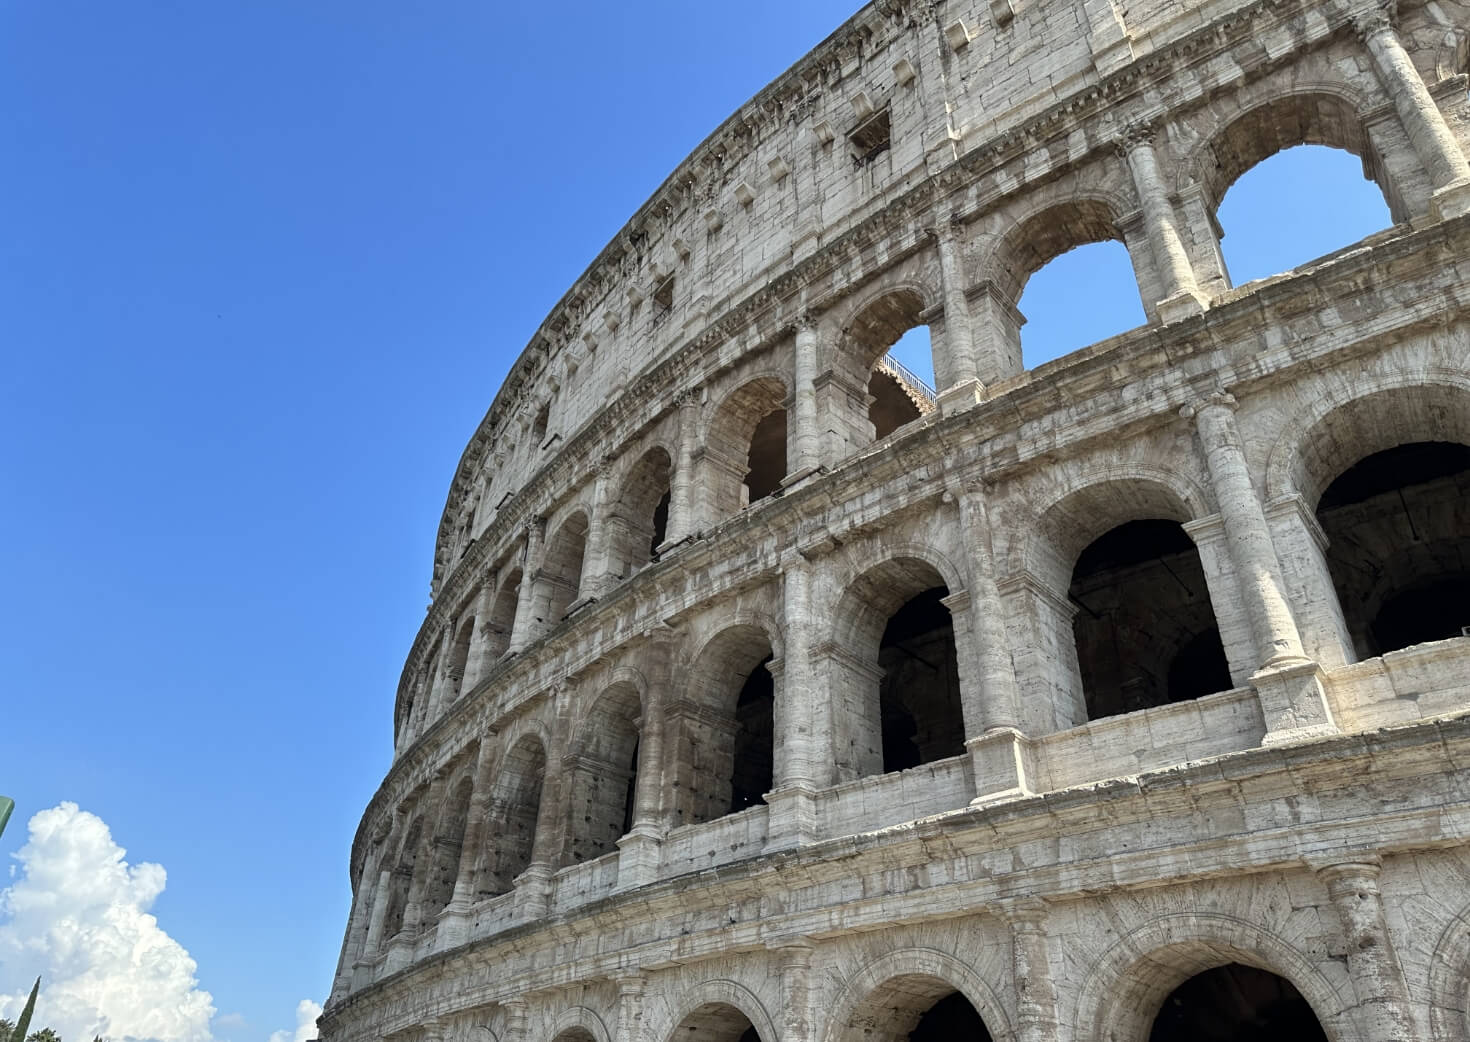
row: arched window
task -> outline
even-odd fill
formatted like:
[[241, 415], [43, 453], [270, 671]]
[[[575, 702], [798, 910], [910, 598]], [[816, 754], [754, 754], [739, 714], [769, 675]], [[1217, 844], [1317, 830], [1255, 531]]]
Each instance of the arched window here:
[[675, 744], [672, 762], [675, 825], [704, 822], [762, 803], [773, 783], [774, 683], [766, 664], [773, 658], [770, 640], [760, 627], [740, 623], [721, 632], [704, 647], [689, 670], [686, 697], [671, 707], [669, 715]]
[[1371, 454], [1344, 470], [1321, 494], [1316, 514], [1328, 541], [1326, 559], [1357, 657], [1367, 658], [1420, 643], [1459, 636], [1470, 623], [1470, 446], [1452, 442], [1429, 441], [1409, 443]]
[[670, 495], [671, 461], [667, 451], [657, 446], [648, 450], [628, 473], [607, 520], [609, 572], [615, 578], [627, 578], [648, 564], [666, 538]]
[[839, 603], [826, 673], [831, 677], [836, 731], [836, 780], [905, 769], [963, 753], [965, 732], [960, 699], [956, 644], [951, 615], [943, 600], [950, 592], [934, 567], [914, 557], [901, 557], [875, 566], [855, 579]]
[[549, 629], [561, 622], [573, 602], [577, 599], [582, 577], [588, 522], [585, 514], [578, 511], [565, 520], [548, 542], [537, 584], [538, 596], [533, 606], [533, 613], [539, 630]]
[[724, 1003], [712, 1002], [700, 1006], [683, 1019], [671, 1037], [680, 1040], [690, 1042], [763, 1042], [748, 1017], [733, 1006]]
[[[845, 433], [846, 448], [856, 450], [933, 410], [934, 405], [933, 364], [924, 300], [915, 290], [904, 288], [887, 293], [863, 306], [844, 328], [832, 370], [835, 386], [861, 386], [867, 388], [866, 401], [850, 400], [833, 392], [826, 397], [830, 408], [848, 415], [834, 417], [830, 426]], [[893, 354], [900, 346], [913, 365], [903, 362]], [[919, 373], [929, 373], [928, 382]]]
[[444, 701], [447, 705], [460, 695], [466, 674], [475, 625], [475, 620], [472, 616], [463, 621], [456, 634], [447, 669], [448, 685], [447, 697]]
[[481, 897], [508, 893], [513, 887], [515, 878], [530, 865], [538, 820], [546, 763], [545, 750], [540, 740], [531, 735], [520, 739], [506, 755], [493, 789], [487, 840], [486, 860], [476, 890]]
[[1138, 520], [1117, 526], [1088, 545], [1076, 560], [1068, 596], [1077, 609], [1073, 623], [1088, 719], [1097, 719], [1230, 689], [1232, 682], [1196, 546], [1178, 522], [1170, 520]]
[[522, 581], [522, 570], [517, 568], [505, 574], [500, 583], [489, 617], [484, 628], [483, 645], [482, 674], [507, 651], [512, 633]]
[[1189, 978], [1165, 998], [1155, 1018], [1148, 1042], [1198, 1042], [1209, 1039], [1248, 1039], [1252, 1042], [1326, 1042], [1326, 1035], [1310, 1005], [1290, 982], [1274, 973], [1232, 962]]
[[915, 973], [891, 978], [880, 985], [863, 1001], [843, 1031], [835, 1036], [841, 1042], [989, 1042], [992, 1037], [980, 1013], [962, 992], [946, 981], [934, 976]]
[[382, 936], [385, 940], [393, 938], [403, 930], [408, 896], [418, 856], [424, 819], [420, 816], [413, 819], [406, 832], [390, 877], [388, 899]]
[[574, 862], [587, 861], [615, 851], [617, 840], [631, 828], [639, 745], [640, 698], [637, 689], [628, 683], [617, 683], [599, 696], [588, 715], [573, 761], [571, 832], [568, 859]]
[[430, 921], [451, 902], [455, 888], [473, 785], [472, 779], [465, 777], [455, 787], [439, 823], [431, 851], [433, 860], [428, 877], [425, 898], [425, 920]]
[[[999, 327], [995, 332], [1012, 354], [1009, 372], [1033, 367], [1146, 321], [1141, 301], [1143, 283], [1119, 226], [1118, 215], [1110, 204], [1096, 199], [1080, 199], [1056, 205], [1023, 221], [1006, 235], [998, 254], [994, 289], [999, 298], [989, 310]], [[1023, 330], [1029, 316], [1037, 325]]]
[[786, 387], [772, 376], [750, 381], [729, 395], [722, 404], [710, 426], [704, 453], [704, 472], [700, 490], [706, 504], [705, 515], [712, 521], [729, 516], [777, 491], [787, 472]]
[[1355, 108], [1344, 98], [1323, 92], [1289, 95], [1249, 109], [1230, 123], [1210, 143], [1196, 170], [1207, 204], [1222, 232], [1221, 247], [1234, 285], [1288, 270], [1347, 245], [1409, 216], [1389, 185]]

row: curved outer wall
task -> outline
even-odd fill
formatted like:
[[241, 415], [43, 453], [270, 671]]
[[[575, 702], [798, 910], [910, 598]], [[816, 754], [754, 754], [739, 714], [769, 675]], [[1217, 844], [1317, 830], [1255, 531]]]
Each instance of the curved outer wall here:
[[[562, 299], [519, 359], [461, 460], [438, 533], [431, 610], [406, 662], [395, 709], [395, 762], [364, 814], [351, 854], [352, 912], [321, 1035], [329, 1042], [735, 1038], [751, 1027], [764, 1042], [904, 1037], [934, 998], [958, 990], [997, 1039], [1143, 1040], [1170, 989], [1210, 967], [1241, 962], [1290, 980], [1331, 1039], [1470, 1039], [1470, 635], [1389, 649], [1366, 616], [1451, 575], [1470, 535], [1466, 471], [1398, 492], [1408, 528], [1371, 498], [1341, 506], [1338, 478], [1364, 458], [1425, 443], [1470, 445], [1470, 107], [1465, 84], [1467, 4], [1438, 0], [1388, 9], [1348, 0], [1113, 4], [1107, 0], [877, 0], [729, 119], [677, 169]], [[1254, 163], [1302, 142], [1349, 149], [1385, 195], [1393, 227], [1287, 275], [1235, 288], [1222, 260], [1215, 212], [1226, 188]], [[1135, 522], [1170, 526], [1175, 601], [1119, 637], [1148, 654], [1169, 622], [1198, 614], [1219, 638], [1218, 680], [1180, 656], [1190, 696], [1129, 702], [1159, 676], [1121, 680], [1104, 708], [1090, 622], [1139, 594], [1131, 559], [1094, 574], [1100, 537]], [[1104, 239], [1125, 245], [1148, 324], [1033, 370], [1021, 366], [1018, 303], [1028, 275], [1068, 248]], [[932, 334], [937, 395], [885, 360], [886, 347], [915, 324]], [[913, 648], [934, 676], [905, 696], [894, 647]], [[909, 715], [905, 759], [893, 752], [895, 707]], [[898, 631], [921, 601], [931, 630]]]

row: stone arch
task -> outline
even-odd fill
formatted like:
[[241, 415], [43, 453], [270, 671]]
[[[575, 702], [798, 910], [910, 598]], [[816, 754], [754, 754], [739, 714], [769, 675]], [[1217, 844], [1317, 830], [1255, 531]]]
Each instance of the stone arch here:
[[483, 627], [483, 661], [488, 665], [501, 657], [509, 648], [523, 584], [523, 570], [517, 566], [503, 572], [487, 618]]
[[1201, 186], [1209, 214], [1214, 215], [1229, 188], [1247, 171], [1279, 152], [1300, 145], [1321, 145], [1346, 151], [1362, 160], [1365, 177], [1378, 185], [1395, 222], [1409, 217], [1393, 185], [1385, 183], [1388, 173], [1374, 151], [1361, 117], [1365, 106], [1359, 92], [1341, 83], [1321, 81], [1298, 84], [1294, 89], [1275, 94], [1236, 113], [1199, 144], [1183, 165], [1192, 180]]
[[1019, 301], [1029, 277], [1054, 258], [1076, 247], [1096, 242], [1115, 241], [1126, 243], [1119, 227], [1122, 216], [1132, 210], [1136, 204], [1108, 193], [1079, 194], [1060, 200], [1050, 198], [1034, 206], [1016, 218], [994, 244], [984, 270], [1002, 299], [1014, 307]]
[[769, 373], [752, 376], [725, 396], [711, 417], [704, 438], [702, 468], [706, 515], [712, 522], [734, 514], [747, 505], [775, 492], [788, 470], [786, 426], [787, 384], [785, 376]]
[[589, 523], [586, 511], [578, 507], [567, 515], [548, 539], [536, 585], [536, 599], [533, 605], [533, 615], [542, 631], [560, 623], [577, 597], [581, 587]]
[[454, 637], [446, 670], [448, 688], [445, 698], [441, 700], [446, 704], [451, 703], [461, 694], [469, 666], [469, 660], [477, 621], [472, 613], [460, 622]]
[[1130, 1042], [1145, 1038], [1163, 1000], [1182, 983], [1201, 972], [1234, 962], [1279, 975], [1293, 985], [1309, 1003], [1331, 1042], [1343, 1042], [1342, 1027], [1352, 1003], [1302, 951], [1266, 929], [1236, 917], [1209, 913], [1184, 913], [1160, 917], [1120, 939], [1097, 960], [1080, 993], [1076, 1008], [1075, 1037], [1114, 1042]]
[[828, 412], [827, 428], [843, 430], [847, 449], [860, 448], [933, 410], [933, 391], [888, 354], [891, 348], [911, 329], [930, 326], [937, 312], [938, 293], [919, 279], [881, 279], [842, 310], [846, 313], [831, 352], [828, 393], [823, 396]]
[[450, 903], [455, 890], [474, 786], [473, 763], [450, 784], [445, 805], [440, 814], [434, 836], [428, 852], [432, 859], [427, 879], [424, 903], [424, 921], [430, 921]]
[[744, 1029], [736, 1024], [726, 1011], [731, 1011], [754, 1029], [762, 1042], [779, 1042], [780, 1037], [773, 1018], [755, 993], [745, 985], [726, 979], [703, 981], [687, 993], [676, 1007], [676, 1012], [660, 1030], [650, 1032], [651, 1037], [664, 1039], [670, 1042], [687, 1039], [691, 1042], [737, 1042]]
[[550, 1038], [551, 1042], [611, 1042], [612, 1037], [606, 1025], [599, 1015], [588, 1007], [579, 1005], [568, 1009], [559, 1014], [554, 1022]]
[[1432, 1037], [1450, 1042], [1467, 1042], [1470, 1038], [1470, 904], [1458, 912], [1444, 928], [1436, 941], [1429, 964], [1429, 1011]]
[[683, 690], [667, 709], [672, 751], [667, 767], [672, 777], [668, 788], [675, 794], [672, 809], [675, 825], [706, 822], [762, 801], [774, 780], [774, 679], [765, 666], [778, 654], [772, 635], [778, 631], [756, 613], [741, 613], [708, 638], [690, 659]]
[[644, 687], [629, 680], [625, 673], [598, 694], [585, 715], [573, 744], [568, 762], [571, 778], [569, 862], [583, 862], [615, 851], [617, 841], [631, 825], [633, 791], [636, 780]]
[[648, 564], [666, 538], [674, 455], [660, 443], [649, 447], [627, 468], [620, 481], [606, 521], [609, 575], [617, 579], [629, 577]]
[[[951, 991], [959, 991], [980, 1015], [994, 1042], [1005, 1042], [1014, 1036], [999, 995], [967, 963], [946, 952], [930, 948], [906, 948], [884, 954], [864, 965], [845, 981], [833, 1003], [825, 1037], [827, 1042], [886, 1042], [904, 1039], [931, 1002]], [[898, 1016], [899, 1024], [885, 1033], [868, 1028], [883, 1015]]]
[[515, 878], [530, 866], [537, 829], [541, 826], [539, 812], [547, 765], [547, 743], [539, 728], [524, 724], [506, 736], [505, 745], [491, 789], [486, 848], [476, 887], [478, 896], [493, 896], [509, 892], [513, 887]]
[[830, 678], [834, 723], [835, 776], [840, 781], [914, 766], [962, 753], [965, 731], [960, 696], [955, 628], [947, 606], [940, 599], [958, 591], [959, 572], [934, 550], [911, 544], [893, 549], [886, 558], [850, 577], [835, 608], [830, 636], [813, 651], [826, 662], [817, 669]]
[[388, 941], [403, 930], [410, 888], [417, 860], [421, 853], [424, 814], [420, 809], [409, 819], [390, 878], [388, 899], [382, 934], [383, 942]]

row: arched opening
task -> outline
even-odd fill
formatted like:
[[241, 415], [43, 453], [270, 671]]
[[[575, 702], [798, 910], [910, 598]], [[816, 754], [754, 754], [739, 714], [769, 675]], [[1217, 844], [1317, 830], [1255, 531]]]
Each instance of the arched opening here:
[[1423, 441], [1407, 443], [1368, 455], [1340, 473], [1322, 493], [1316, 515], [1328, 539], [1327, 564], [1357, 656], [1364, 659], [1425, 642], [1460, 636], [1470, 621], [1470, 446], [1454, 442]]
[[[1353, 105], [1339, 96], [1320, 92], [1284, 96], [1250, 109], [1231, 122], [1211, 141], [1196, 170], [1210, 210], [1221, 230], [1221, 245], [1234, 285], [1284, 271], [1340, 248], [1409, 216], [1383, 177], [1382, 167]], [[1238, 234], [1225, 235], [1234, 226]]]
[[670, 1042], [762, 1042], [761, 1038], [748, 1017], [733, 1006], [725, 1003], [712, 1002], [701, 1005], [682, 1020], [670, 1038]]
[[837, 755], [836, 772], [838, 781], [884, 772], [900, 770], [962, 754], [965, 731], [960, 695], [957, 655], [952, 615], [942, 600], [951, 593], [936, 568], [917, 558], [905, 557], [883, 562], [856, 578], [838, 605], [835, 631], [826, 671], [832, 679]]
[[588, 1029], [576, 1027], [562, 1031], [555, 1036], [552, 1042], [597, 1042], [596, 1037]]
[[670, 707], [669, 719], [674, 739], [674, 753], [671, 764], [674, 824], [703, 823], [763, 802], [765, 793], [773, 787], [774, 745], [774, 682], [766, 664], [772, 660], [772, 646], [766, 633], [756, 625], [740, 624], [726, 629], [705, 646], [690, 669], [687, 696]]
[[[1007, 371], [1015, 372], [1038, 365], [1146, 321], [1140, 277], [1110, 204], [1097, 199], [1081, 199], [1056, 205], [1023, 221], [1007, 234], [998, 255], [995, 288], [997, 296], [989, 310], [996, 332], [1009, 354]], [[1023, 292], [1026, 310], [1037, 323], [1022, 333], [1028, 317], [1022, 313]]]
[[382, 937], [389, 940], [403, 931], [408, 896], [420, 847], [423, 821], [421, 816], [414, 818], [407, 830], [389, 881], [389, 891]]
[[616, 850], [616, 841], [631, 828], [632, 796], [635, 790], [639, 740], [640, 702], [638, 691], [631, 683], [617, 683], [598, 697], [586, 719], [582, 738], [572, 760], [571, 837], [568, 858], [572, 863], [590, 860]]
[[990, 1042], [992, 1037], [981, 1015], [965, 995], [940, 978], [918, 974], [894, 977], [878, 987], [860, 1006], [840, 1038], [844, 1042], [936, 1042]]
[[456, 634], [447, 669], [448, 685], [448, 697], [445, 702], [453, 701], [460, 695], [466, 673], [476, 620], [472, 616], [463, 621]]
[[1134, 520], [1117, 526], [1089, 544], [1075, 561], [1068, 596], [1077, 609], [1073, 622], [1078, 661], [1089, 720], [1195, 698], [1233, 687], [1197, 548], [1177, 520]]
[[538, 598], [533, 613], [540, 630], [557, 625], [565, 616], [572, 603], [576, 600], [581, 582], [588, 524], [585, 513], [577, 512], [566, 519], [548, 543], [537, 585]]
[[521, 569], [517, 568], [504, 575], [492, 606], [489, 618], [483, 630], [484, 669], [498, 660], [508, 649], [516, 614], [523, 574]]
[[[851, 319], [843, 331], [841, 346], [834, 361], [833, 387], [866, 388], [866, 395], [828, 395], [829, 411], [834, 412], [829, 425], [843, 432], [847, 449], [856, 450], [933, 411], [936, 391], [919, 373], [927, 372], [933, 380], [934, 366], [923, 297], [911, 289], [897, 289], [869, 302]], [[903, 362], [892, 353], [901, 347], [914, 364]]]
[[648, 450], [628, 473], [607, 520], [608, 562], [610, 575], [618, 579], [627, 578], [648, 564], [667, 537], [667, 521], [670, 498], [671, 462], [668, 452], [659, 446]]
[[533, 736], [524, 736], [507, 752], [492, 793], [485, 865], [477, 888], [478, 896], [485, 897], [507, 893], [513, 888], [514, 880], [530, 865], [536, 831], [546, 764], [545, 750], [540, 740]]
[[466, 777], [454, 788], [439, 824], [431, 850], [433, 860], [428, 877], [425, 895], [425, 919], [430, 920], [445, 908], [452, 899], [457, 879], [473, 784], [473, 779]]
[[1327, 1042], [1327, 1037], [1309, 1003], [1288, 980], [1267, 971], [1235, 962], [1192, 976], [1166, 997], [1153, 1021], [1149, 1042]]
[[710, 427], [704, 453], [702, 486], [699, 490], [706, 505], [704, 516], [712, 520], [729, 516], [779, 490], [781, 481], [787, 475], [786, 387], [774, 377], [763, 377], [749, 382], [732, 393], [720, 407]]

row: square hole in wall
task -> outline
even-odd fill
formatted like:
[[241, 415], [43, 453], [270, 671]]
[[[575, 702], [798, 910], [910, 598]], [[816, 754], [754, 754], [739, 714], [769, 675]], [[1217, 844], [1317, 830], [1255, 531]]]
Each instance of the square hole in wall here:
[[889, 109], [885, 107], [862, 122], [849, 135], [849, 142], [855, 162], [860, 165], [867, 164], [889, 149], [891, 142], [891, 126]]

